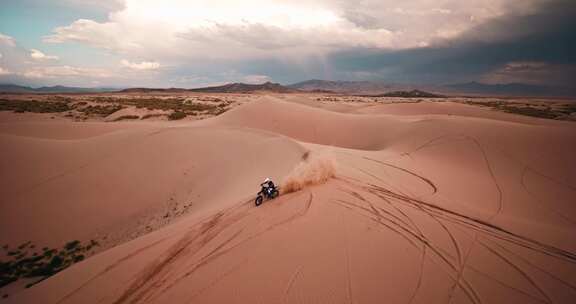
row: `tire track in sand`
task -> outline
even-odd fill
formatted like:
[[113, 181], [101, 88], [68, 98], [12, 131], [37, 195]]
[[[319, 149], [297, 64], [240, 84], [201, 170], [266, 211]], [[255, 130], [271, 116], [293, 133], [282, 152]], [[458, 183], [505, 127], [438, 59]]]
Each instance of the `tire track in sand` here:
[[574, 285], [562, 279], [539, 266], [534, 264], [524, 257], [508, 249], [504, 246], [494, 241], [491, 241], [493, 244], [510, 255], [513, 256], [522, 261], [528, 265], [546, 274], [560, 283], [566, 287], [573, 290], [574, 291], [576, 291], [576, 285]]
[[302, 266], [298, 266], [295, 271], [290, 278], [288, 282], [284, 291], [284, 303], [289, 303], [287, 299], [293, 286], [302, 269]]
[[[417, 250], [422, 251], [422, 248], [417, 244], [419, 243], [428, 248], [446, 264], [452, 272], [457, 272], [457, 267], [450, 262], [449, 257], [444, 254], [441, 249], [436, 247], [433, 243], [422, 234], [412, 230], [413, 228], [406, 224], [387, 217], [382, 217], [382, 215], [372, 209], [342, 200], [335, 200], [331, 202], [341, 206], [352, 211], [357, 210], [365, 212], [373, 216], [366, 215], [361, 212], [355, 212], [359, 215], [365, 217], [390, 230], [402, 237], [412, 245]], [[455, 275], [452, 275], [449, 271], [447, 273], [462, 289], [472, 303], [481, 303], [481, 301], [477, 294], [467, 280], [457, 280]]]
[[[395, 221], [384, 217], [382, 218], [376, 218], [353, 210], [365, 211], [373, 216], [371, 209], [348, 202], [340, 200], [331, 201], [331, 203], [341, 206], [354, 212], [360, 216], [367, 218], [395, 233], [403, 238], [417, 250], [422, 251], [422, 248], [417, 244], [422, 244], [431, 250], [449, 269], [455, 273], [457, 272], [456, 266], [451, 263], [449, 257], [439, 248], [430, 240], [425, 237], [420, 235], [414, 231], [411, 231], [409, 227], [406, 227]], [[481, 302], [477, 294], [467, 280], [463, 280], [458, 284], [472, 303], [481, 303]], [[445, 272], [452, 278], [456, 283], [456, 276], [449, 272]], [[388, 223], [384, 222], [383, 220], [387, 221]]]
[[421, 180], [431, 187], [433, 192], [432, 194], [433, 194], [437, 193], [438, 189], [436, 185], [429, 179], [414, 172], [398, 166], [378, 160], [374, 159], [365, 156], [361, 158], [378, 163], [385, 166], [393, 168], [406, 173], [415, 177]]
[[498, 206], [496, 212], [491, 216], [490, 216], [488, 220], [491, 221], [502, 212], [503, 208], [503, 192], [501, 186], [497, 180], [491, 164], [489, 160], [488, 156], [483, 146], [476, 138], [469, 136], [465, 136], [473, 141], [481, 153], [485, 162], [487, 168], [497, 190], [498, 194]]
[[490, 246], [481, 241], [478, 243], [488, 250], [512, 268], [529, 282], [529, 283], [539, 294], [545, 298], [547, 303], [554, 303], [551, 299], [546, 293], [528, 273], [523, 270], [517, 265], [508, 258]]
[[347, 293], [349, 301], [349, 303], [353, 303], [352, 280], [350, 261], [350, 255], [349, 250], [350, 250], [348, 234], [347, 226], [345, 218], [346, 217], [341, 215], [342, 221], [344, 222], [342, 226], [344, 231], [345, 255], [345, 259], [347, 282]]
[[559, 217], [570, 224], [575, 225], [576, 225], [576, 220], [574, 220], [568, 217], [561, 212], [558, 211], [547, 204], [543, 203], [540, 198], [537, 197], [527, 186], [525, 180], [526, 176], [529, 171], [535, 172], [535, 171], [531, 169], [528, 165], [526, 165], [523, 170], [521, 175], [520, 182], [523, 188], [533, 199], [540, 207], [546, 210]]
[[132, 252], [117, 260], [93, 276], [78, 287], [68, 293], [55, 303], [57, 304], [61, 303], [68, 299], [94, 281], [99, 278], [118, 267], [121, 263], [130, 260], [138, 255], [151, 248], [157, 245], [166, 240], [167, 239], [161, 239], [148, 245], [138, 249]]
[[[266, 233], [306, 215], [312, 205], [313, 197], [312, 192], [309, 192], [309, 196], [303, 209], [288, 218], [277, 223], [275, 223], [264, 229], [252, 235], [248, 236], [237, 243], [227, 248], [224, 248], [231, 240], [225, 244], [220, 244], [217, 249], [213, 250], [208, 254], [202, 257], [187, 270], [184, 274], [177, 278], [172, 282], [165, 285], [160, 294], [165, 292], [181, 281], [181, 280], [194, 274], [199, 269], [207, 265], [214, 260], [232, 251], [242, 245], [261, 236]], [[221, 229], [225, 229], [234, 224], [227, 224]], [[237, 231], [235, 235], [240, 234]], [[224, 223], [220, 223], [222, 226]], [[243, 228], [239, 230], [245, 229]]]
[[409, 300], [409, 304], [412, 304], [416, 297], [422, 284], [424, 273], [424, 268], [426, 256], [426, 246], [423, 246], [422, 251], [421, 259], [419, 269], [418, 279], [417, 280], [416, 285], [411, 295]]

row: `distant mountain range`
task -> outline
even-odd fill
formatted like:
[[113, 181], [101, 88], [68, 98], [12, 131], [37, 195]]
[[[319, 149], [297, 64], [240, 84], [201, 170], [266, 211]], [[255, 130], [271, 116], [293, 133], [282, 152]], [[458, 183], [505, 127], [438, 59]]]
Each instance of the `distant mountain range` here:
[[410, 91], [395, 91], [387, 93], [377, 95], [373, 95], [371, 96], [380, 97], [391, 97], [412, 98], [446, 98], [446, 96], [427, 92], [419, 90], [412, 90]]
[[11, 93], [88, 93], [109, 92], [132, 93], [176, 93], [195, 92], [218, 93], [247, 93], [258, 92], [291, 93], [298, 92], [298, 90], [281, 85], [277, 83], [267, 82], [262, 84], [233, 83], [217, 86], [190, 89], [178, 88], [128, 88], [124, 89], [102, 88], [84, 88], [76, 87], [56, 86], [35, 88], [11, 84], [0, 84], [0, 92]]
[[[445, 94], [456, 94], [460, 95], [465, 94], [503, 96], [576, 96], [576, 90], [571, 88], [528, 84], [515, 83], [505, 84], [486, 84], [477, 82], [473, 82], [434, 86], [430, 85], [406, 85], [385, 83], [381, 82], [359, 81], [331, 81], [314, 79], [289, 85], [289, 88], [312, 92], [316, 91], [323, 92], [328, 92], [351, 94], [369, 94], [386, 96], [387, 94], [398, 95], [406, 95], [406, 93], [415, 92], [414, 90], [422, 92], [429, 91]], [[407, 94], [409, 95], [416, 95], [418, 94]]]
[[91, 88], [71, 87], [56, 85], [58, 86], [47, 86], [36, 88], [26, 86], [22, 86], [13, 84], [0, 84], [0, 92], [13, 93], [87, 93], [108, 92], [112, 92], [120, 89], [108, 88]]
[[244, 93], [263, 92], [286, 93], [293, 93], [298, 91], [281, 85], [277, 83], [268, 82], [261, 84], [232, 83], [219, 86], [205, 87], [192, 89], [172, 88], [165, 89], [143, 88], [132, 88], [121, 90], [122, 93], [145, 93], [158, 92], [171, 93], [193, 92], [216, 93]]
[[15, 93], [91, 93], [110, 92], [133, 93], [179, 93], [194, 92], [217, 93], [246, 93], [261, 92], [288, 93], [307, 92], [330, 93], [400, 97], [404, 96], [415, 97], [431, 97], [443, 94], [457, 95], [502, 96], [546, 96], [565, 97], [576, 96], [576, 89], [572, 88], [515, 83], [505, 84], [488, 84], [476, 82], [461, 83], [438, 86], [407, 85], [365, 81], [333, 81], [313, 79], [285, 86], [277, 83], [268, 82], [261, 84], [232, 83], [224, 85], [191, 89], [177, 88], [129, 88], [125, 89], [103, 88], [89, 88], [58, 86], [42, 87], [36, 88], [11, 84], [0, 84], [0, 92]]
[[375, 94], [387, 92], [394, 90], [405, 89], [399, 86], [379, 82], [361, 81], [333, 81], [313, 79], [289, 85], [287, 87], [303, 91], [314, 92], [332, 92], [337, 93], [360, 94]]
[[207, 87], [203, 88], [191, 89], [188, 91], [195, 92], [223, 93], [247, 93], [261, 91], [271, 92], [278, 93], [293, 93], [298, 92], [298, 90], [281, 85], [277, 83], [268, 82], [261, 84], [254, 84], [236, 83], [226, 84], [221, 86]]
[[120, 93], [184, 93], [189, 91], [190, 90], [179, 88], [148, 88], [140, 87], [142, 88], [135, 87], [137, 88], [130, 88], [124, 89], [117, 91]]
[[467, 83], [453, 84], [444, 86], [444, 91], [451, 93], [463, 93], [468, 94], [491, 95], [520, 96], [576, 96], [576, 89], [564, 87], [537, 85], [517, 83], [501, 84], [487, 84], [476, 82], [469, 82]]

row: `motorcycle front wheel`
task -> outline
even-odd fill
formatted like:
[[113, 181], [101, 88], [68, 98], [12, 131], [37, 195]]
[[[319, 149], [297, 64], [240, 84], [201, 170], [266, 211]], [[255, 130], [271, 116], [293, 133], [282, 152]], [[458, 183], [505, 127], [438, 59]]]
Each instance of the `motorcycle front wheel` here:
[[255, 204], [256, 206], [260, 206], [261, 205], [263, 201], [263, 197], [259, 195], [255, 200]]

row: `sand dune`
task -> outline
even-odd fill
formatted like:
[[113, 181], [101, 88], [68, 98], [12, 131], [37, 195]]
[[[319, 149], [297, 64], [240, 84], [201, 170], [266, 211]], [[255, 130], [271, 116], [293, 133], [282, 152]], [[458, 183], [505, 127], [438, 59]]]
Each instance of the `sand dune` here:
[[[26, 290], [5, 299], [7, 303], [517, 303], [573, 303], [576, 298], [576, 207], [573, 203], [576, 196], [576, 125], [569, 122], [549, 122], [533, 118], [507, 119], [511, 114], [489, 116], [484, 109], [444, 104], [429, 113], [427, 104], [405, 104], [387, 112], [386, 107], [344, 107], [324, 108], [267, 95], [209, 120], [179, 124], [163, 122], [130, 124], [96, 123], [83, 131], [57, 137], [49, 133], [67, 134], [66, 127], [20, 126], [4, 126], [0, 129], [2, 197], [0, 216], [2, 240], [13, 243], [29, 240], [50, 244], [102, 235], [117, 236], [116, 246], [75, 265]], [[260, 181], [268, 176], [293, 190], [257, 208], [252, 203]], [[187, 206], [186, 212], [160, 229], [145, 230], [146, 222], [169, 208]], [[121, 241], [127, 230], [140, 236], [130, 241]]]
[[[277, 179], [281, 178], [299, 158], [303, 149], [297, 144], [284, 137], [252, 132], [241, 132], [227, 128], [208, 128], [167, 127], [152, 124], [83, 139], [71, 140], [57, 140], [6, 135], [0, 136], [4, 150], [1, 162], [3, 183], [2, 196], [8, 204], [3, 204], [0, 221], [12, 229], [2, 230], [2, 239], [10, 243], [21, 243], [30, 240], [48, 245], [56, 245], [71, 239], [83, 239], [123, 228], [123, 223], [131, 223], [137, 217], [189, 204], [191, 212], [218, 199], [224, 200], [224, 206], [236, 198], [252, 194], [254, 190], [253, 180], [259, 180], [269, 175]], [[234, 174], [242, 174], [246, 179], [237, 179]], [[257, 151], [268, 151], [271, 153], [259, 155]], [[236, 150], [238, 154], [229, 155], [229, 150]], [[283, 162], [273, 162], [278, 158], [282, 158]], [[78, 228], [70, 232], [70, 226]]]
[[363, 116], [334, 112], [292, 103], [273, 98], [267, 100], [260, 100], [232, 110], [214, 119], [205, 121], [201, 125], [212, 126], [228, 126], [238, 128], [249, 128], [263, 130], [284, 135], [297, 140], [312, 143], [365, 150], [380, 150], [388, 143], [382, 138], [370, 136], [386, 129], [387, 137], [404, 132], [406, 124], [415, 119], [405, 119], [392, 117], [374, 116]]

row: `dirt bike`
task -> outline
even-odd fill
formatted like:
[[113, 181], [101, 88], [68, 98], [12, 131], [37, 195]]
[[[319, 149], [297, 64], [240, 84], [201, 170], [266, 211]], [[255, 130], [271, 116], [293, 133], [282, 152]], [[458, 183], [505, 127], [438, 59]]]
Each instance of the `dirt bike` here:
[[267, 201], [275, 198], [280, 195], [279, 194], [279, 187], [277, 186], [271, 189], [267, 188], [263, 188], [260, 192], [257, 193], [257, 196], [255, 200], [255, 204], [256, 206], [260, 206], [263, 202], [266, 197]]

